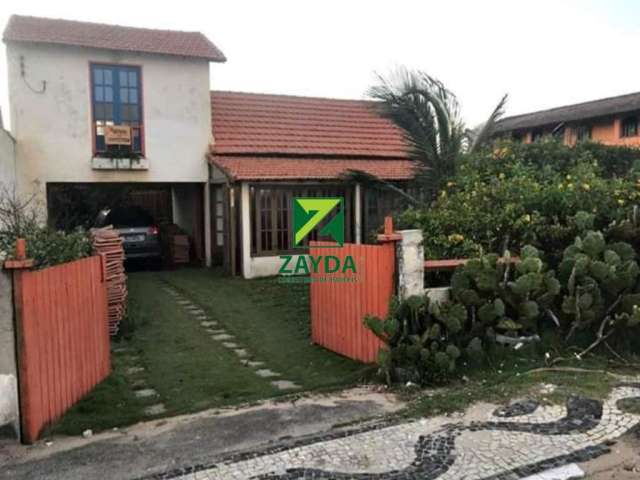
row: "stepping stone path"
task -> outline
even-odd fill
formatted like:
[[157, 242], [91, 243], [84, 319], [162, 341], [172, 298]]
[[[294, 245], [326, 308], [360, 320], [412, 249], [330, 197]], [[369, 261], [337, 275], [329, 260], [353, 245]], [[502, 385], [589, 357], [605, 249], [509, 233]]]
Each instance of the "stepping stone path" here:
[[294, 382], [287, 380], [275, 380], [271, 382], [271, 385], [281, 390], [289, 390], [300, 389], [301, 387], [297, 384]]
[[[224, 347], [232, 350], [239, 358], [244, 366], [251, 368], [256, 375], [262, 378], [267, 378], [282, 377], [281, 374], [268, 368], [266, 362], [262, 361], [253, 360], [253, 355], [247, 349], [236, 343], [237, 339], [223, 328], [214, 329], [209, 327], [215, 327], [219, 326], [218, 322], [210, 319], [205, 310], [190, 300], [186, 298], [176, 290], [167, 284], [163, 290], [176, 299], [176, 302], [181, 306], [200, 323], [206, 333], [210, 334], [212, 340], [220, 342]], [[294, 390], [302, 388], [294, 382], [283, 378], [269, 382], [273, 387], [280, 390]], [[149, 412], [155, 407], [165, 407], [160, 404], [154, 406], [148, 407]], [[163, 412], [155, 413], [146, 413], [149, 415], [156, 415]]]
[[163, 403], [158, 403], [145, 408], [144, 411], [145, 415], [150, 416], [160, 415], [161, 414], [166, 412], [166, 408]]
[[154, 389], [150, 388], [147, 388], [143, 389], [134, 391], [134, 395], [138, 398], [147, 398], [151, 397], [158, 396], [158, 394]]
[[[139, 399], [149, 399], [159, 397], [157, 391], [148, 386], [144, 378], [130, 378], [129, 381], [135, 397]], [[130, 377], [134, 377], [146, 370], [139, 363], [140, 359], [138, 355], [129, 356], [129, 360], [134, 364], [125, 370], [126, 375]], [[144, 408], [144, 415], [151, 416], [159, 415], [166, 412], [166, 407], [161, 403], [157, 403]], [[114, 353], [128, 353], [130, 350], [125, 347], [121, 347], [119, 351], [116, 352], [114, 348]]]
[[218, 341], [229, 340], [234, 339], [234, 336], [230, 335], [225, 333], [226, 334], [221, 334], [213, 335], [211, 338], [214, 340]]

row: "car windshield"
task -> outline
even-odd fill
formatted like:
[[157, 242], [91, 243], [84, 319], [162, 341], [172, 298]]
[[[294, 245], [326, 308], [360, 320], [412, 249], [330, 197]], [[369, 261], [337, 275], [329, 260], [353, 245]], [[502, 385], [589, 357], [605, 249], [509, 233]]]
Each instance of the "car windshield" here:
[[145, 227], [153, 225], [153, 218], [145, 211], [139, 208], [118, 208], [111, 211], [107, 218], [107, 224], [112, 224], [115, 228], [130, 227]]

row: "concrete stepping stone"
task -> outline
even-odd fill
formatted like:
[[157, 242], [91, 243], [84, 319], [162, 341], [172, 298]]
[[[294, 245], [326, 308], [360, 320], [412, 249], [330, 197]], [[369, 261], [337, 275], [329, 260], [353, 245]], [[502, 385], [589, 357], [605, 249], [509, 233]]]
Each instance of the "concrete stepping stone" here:
[[264, 378], [281, 376], [280, 375], [280, 374], [269, 369], [260, 369], [255, 371], [255, 373], [259, 376]]
[[200, 325], [204, 327], [211, 327], [219, 325], [214, 321], [203, 321], [199, 323], [201, 324]]
[[203, 315], [205, 312], [202, 310], [195, 310], [189, 309], [189, 313], [194, 316], [198, 317]]
[[236, 343], [232, 342], [223, 342], [222, 345], [227, 348], [231, 349], [235, 349], [239, 347], [238, 346]]
[[270, 382], [271, 384], [272, 385], [280, 390], [287, 390], [300, 389], [301, 387], [297, 384], [294, 382], [287, 380], [275, 380]]
[[217, 341], [232, 340], [236, 338], [231, 335], [224, 333], [226, 334], [220, 334], [214, 335], [211, 337], [212, 339]]
[[143, 389], [147, 387], [147, 384], [145, 380], [143, 379], [138, 379], [133, 382], [132, 383], [132, 387], [134, 390], [138, 390]]
[[245, 349], [239, 348], [233, 350], [236, 355], [242, 358], [245, 357], [247, 357], [249, 355], [247, 351]]
[[214, 335], [216, 334], [215, 330], [209, 329], [205, 329], [205, 332], [210, 335]]
[[260, 367], [265, 365], [265, 362], [259, 361], [248, 361], [244, 362], [245, 365], [253, 368]]
[[119, 346], [112, 349], [112, 352], [118, 354], [123, 353], [127, 353], [131, 351], [129, 347], [123, 346]]
[[161, 403], [157, 404], [156, 404], [146, 407], [144, 410], [145, 415], [150, 416], [158, 415], [166, 412], [166, 407]]
[[154, 389], [150, 388], [145, 388], [147, 389], [143, 389], [135, 391], [134, 394], [137, 398], [147, 398], [151, 397], [158, 396], [158, 394]]
[[132, 367], [127, 368], [126, 373], [126, 374], [131, 375], [143, 372], [145, 370], [144, 367], [136, 366]]
[[225, 334], [228, 332], [224, 329], [215, 329], [213, 330], [215, 334]]

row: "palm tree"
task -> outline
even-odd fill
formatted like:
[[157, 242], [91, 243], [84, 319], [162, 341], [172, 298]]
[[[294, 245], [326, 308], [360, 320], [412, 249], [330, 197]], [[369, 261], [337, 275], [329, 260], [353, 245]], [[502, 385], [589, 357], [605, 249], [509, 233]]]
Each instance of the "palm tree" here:
[[[460, 106], [456, 97], [443, 83], [423, 72], [399, 68], [387, 78], [378, 75], [379, 84], [369, 89], [369, 96], [379, 101], [380, 114], [391, 121], [400, 128], [409, 147], [409, 156], [418, 164], [415, 183], [424, 198], [431, 199], [443, 182], [454, 174], [461, 154], [472, 151], [489, 140], [496, 122], [502, 116], [508, 95], [503, 97], [486, 122], [472, 130], [466, 128], [460, 114]], [[350, 172], [350, 178], [358, 181], [377, 184], [395, 191], [403, 196], [412, 203], [421, 203], [419, 200], [393, 185], [364, 172], [355, 170]]]

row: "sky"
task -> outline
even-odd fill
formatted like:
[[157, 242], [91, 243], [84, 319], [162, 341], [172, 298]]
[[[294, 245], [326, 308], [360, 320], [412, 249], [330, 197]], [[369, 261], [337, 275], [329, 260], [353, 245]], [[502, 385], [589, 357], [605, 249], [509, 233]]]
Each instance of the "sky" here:
[[[215, 89], [346, 98], [365, 98], [367, 89], [376, 82], [376, 73], [385, 75], [399, 65], [421, 70], [439, 79], [458, 96], [466, 124], [473, 126], [484, 121], [504, 93], [510, 94], [506, 114], [516, 114], [636, 91], [640, 91], [640, 62], [635, 55], [640, 41], [640, 2], [632, 0], [541, 0], [531, 1], [395, 0], [321, 0], [213, 0], [162, 2], [110, 0], [106, 2], [21, 0], [3, 0], [0, 4], [0, 24], [3, 29], [12, 13], [153, 28], [201, 31], [223, 51], [229, 60], [223, 64], [212, 64], [211, 86]], [[8, 107], [6, 56], [0, 55], [0, 105], [7, 125]]]

